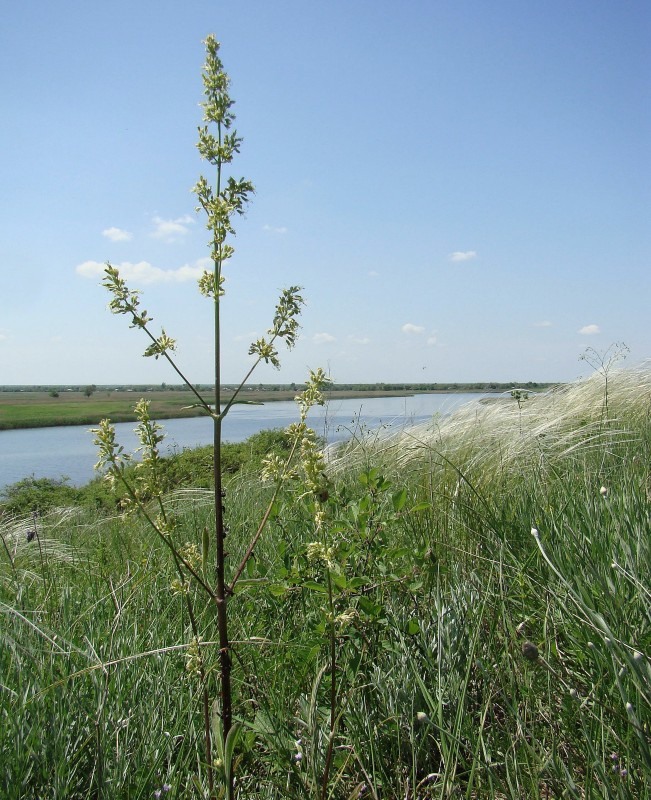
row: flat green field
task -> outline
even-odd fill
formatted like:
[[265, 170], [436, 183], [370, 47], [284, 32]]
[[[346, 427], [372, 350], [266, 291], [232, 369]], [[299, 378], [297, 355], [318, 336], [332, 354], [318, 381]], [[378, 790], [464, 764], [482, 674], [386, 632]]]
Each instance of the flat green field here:
[[[134, 420], [133, 407], [141, 395], [134, 392], [99, 391], [88, 397], [82, 392], [62, 392], [59, 397], [50, 397], [47, 392], [27, 392], [0, 392], [0, 430], [5, 429], [84, 424], [96, 424], [103, 418], [110, 417], [114, 422]], [[154, 391], [146, 393], [147, 398], [151, 400], [152, 417], [167, 418], [197, 415], [196, 409], [183, 410], [183, 406], [192, 404], [192, 396], [187, 392]]]
[[[133, 410], [135, 403], [143, 396], [150, 401], [150, 413], [153, 419], [163, 419], [199, 416], [203, 412], [196, 408], [188, 408], [194, 401], [193, 395], [188, 391], [161, 390], [144, 392], [98, 390], [88, 398], [83, 392], [61, 391], [58, 397], [52, 397], [45, 391], [0, 392], [0, 430], [67, 425], [98, 424], [101, 419], [109, 418], [114, 422], [128, 422], [136, 419]], [[264, 391], [246, 389], [242, 394], [242, 398], [250, 402], [267, 402], [294, 399], [296, 391]], [[414, 391], [359, 391], [345, 390], [335, 392], [337, 398], [396, 396], [411, 395]], [[227, 401], [231, 395], [225, 391], [222, 396]]]

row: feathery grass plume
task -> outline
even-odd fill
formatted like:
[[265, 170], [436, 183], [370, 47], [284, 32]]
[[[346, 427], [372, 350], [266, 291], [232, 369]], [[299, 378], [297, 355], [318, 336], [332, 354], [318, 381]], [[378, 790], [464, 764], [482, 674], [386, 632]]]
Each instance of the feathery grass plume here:
[[648, 413], [648, 398], [651, 391], [651, 367], [644, 364], [636, 369], [611, 372], [609, 405], [611, 417], [605, 427], [602, 420], [603, 388], [601, 375], [596, 374], [584, 380], [561, 386], [540, 394], [530, 393], [526, 403], [520, 408], [505, 395], [470, 402], [447, 417], [407, 428], [397, 433], [358, 439], [356, 447], [351, 451], [344, 448], [330, 453], [331, 469], [340, 470], [364, 463], [370, 457], [390, 467], [405, 469], [422, 459], [433, 459], [440, 470], [449, 462], [474, 475], [508, 474], [510, 470], [531, 473], [550, 467], [559, 460], [578, 458], [589, 449], [623, 445], [631, 435], [619, 422], [621, 415], [639, 417]]

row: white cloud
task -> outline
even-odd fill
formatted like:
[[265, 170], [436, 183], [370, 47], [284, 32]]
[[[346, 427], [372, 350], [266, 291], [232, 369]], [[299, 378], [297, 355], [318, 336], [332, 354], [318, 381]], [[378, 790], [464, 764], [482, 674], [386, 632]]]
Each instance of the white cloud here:
[[110, 240], [114, 242], [130, 241], [133, 237], [132, 233], [128, 231], [120, 229], [116, 227], [111, 227], [102, 231], [102, 235]]
[[[140, 284], [169, 283], [180, 283], [198, 279], [203, 274], [203, 266], [199, 265], [206, 259], [202, 259], [194, 266], [186, 265], [174, 270], [166, 270], [153, 266], [149, 262], [143, 261], [137, 263], [125, 262], [114, 266], [119, 270], [121, 277], [128, 281], [134, 281]], [[82, 277], [93, 278], [104, 276], [105, 264], [94, 261], [86, 261], [76, 267], [76, 273]]]
[[322, 333], [318, 333], [313, 336], [313, 341], [317, 344], [321, 344], [333, 342], [337, 339], [329, 333], [323, 332]]
[[170, 220], [165, 220], [157, 216], [153, 218], [155, 228], [151, 235], [152, 237], [161, 239], [166, 242], [170, 242], [174, 241], [180, 237], [186, 235], [189, 231], [188, 225], [192, 224], [196, 221], [189, 214], [184, 216]]
[[370, 338], [366, 337], [357, 337], [349, 334], [348, 338], [352, 343], [362, 345], [366, 345], [370, 343]]
[[6, 334], [2, 333], [0, 333], [0, 342], [7, 341], [8, 341], [10, 337]]
[[283, 226], [277, 227], [272, 226], [267, 224], [263, 225], [263, 230], [269, 232], [277, 234], [283, 234], [287, 233], [287, 228]]
[[419, 335], [425, 332], [425, 328], [422, 326], [415, 325], [411, 323], [406, 323], [401, 328], [402, 332], [409, 335], [415, 335], [415, 334]]
[[551, 327], [552, 323], [547, 320], [543, 320], [545, 321], [535, 322], [533, 324], [534, 327], [542, 328]]
[[456, 251], [451, 253], [449, 257], [451, 261], [456, 262], [462, 262], [470, 260], [476, 258], [477, 255], [477, 251]]
[[367, 273], [369, 277], [374, 278], [380, 277], [378, 272], [374, 270], [371, 270]]
[[598, 325], [594, 324], [589, 324], [579, 329], [578, 333], [582, 335], [594, 335], [600, 333], [600, 329]]
[[436, 345], [438, 341], [437, 336], [433, 335], [429, 336], [426, 342], [428, 346], [432, 346]]

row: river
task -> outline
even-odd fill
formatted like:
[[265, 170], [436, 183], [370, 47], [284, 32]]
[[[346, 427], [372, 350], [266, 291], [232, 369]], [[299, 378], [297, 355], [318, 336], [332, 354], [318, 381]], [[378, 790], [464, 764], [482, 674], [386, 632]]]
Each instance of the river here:
[[[84, 425], [0, 431], [0, 489], [29, 476], [57, 479], [66, 477], [72, 485], [81, 486], [93, 478], [97, 454], [89, 427]], [[333, 400], [326, 407], [311, 409], [308, 423], [330, 443], [347, 439], [362, 426], [368, 430], [388, 427], [392, 430], [425, 421], [437, 413], [445, 415], [462, 405], [480, 398], [481, 394], [447, 394], [439, 393], [397, 397]], [[234, 405], [223, 423], [224, 441], [238, 442], [263, 429], [284, 427], [297, 420], [297, 410], [294, 401], [277, 401], [258, 406]], [[164, 420], [162, 424], [166, 433], [164, 448], [167, 452], [212, 443], [212, 427], [210, 419], [203, 417], [191, 418]], [[136, 423], [116, 423], [116, 439], [131, 453], [139, 446], [134, 431]]]

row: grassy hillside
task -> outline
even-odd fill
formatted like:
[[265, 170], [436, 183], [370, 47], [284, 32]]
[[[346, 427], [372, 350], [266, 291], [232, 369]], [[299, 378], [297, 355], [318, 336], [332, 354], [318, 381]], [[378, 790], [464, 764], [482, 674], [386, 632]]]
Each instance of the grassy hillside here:
[[[287, 488], [231, 602], [237, 715], [242, 726], [235, 750], [236, 784], [241, 798], [413, 798], [645, 798], [651, 796], [651, 523], [651, 373], [643, 368], [610, 375], [607, 394], [601, 376], [553, 392], [469, 406], [453, 415], [390, 438], [365, 434], [329, 453], [325, 523], [315, 531], [313, 499]], [[1, 553], [0, 748], [6, 798], [206, 797], [206, 766], [201, 759], [203, 730], [193, 647], [200, 646], [208, 663], [211, 697], [218, 696], [213, 609], [196, 605], [203, 642], [193, 644], [173, 564], [143, 519], [79, 507], [52, 510], [40, 518], [4, 516]], [[225, 498], [232, 565], [236, 565], [271, 493], [254, 469], [234, 473]], [[174, 519], [173, 537], [191, 555], [211, 517], [209, 492], [188, 485], [170, 492], [165, 502]], [[329, 780], [323, 790], [323, 773], [330, 761]]]

